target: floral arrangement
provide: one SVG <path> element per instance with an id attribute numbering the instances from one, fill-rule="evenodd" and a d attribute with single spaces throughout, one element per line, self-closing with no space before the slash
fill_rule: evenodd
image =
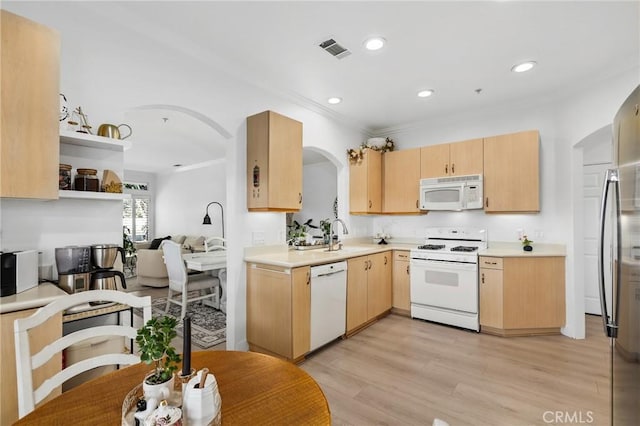
<path id="1" fill-rule="evenodd" d="M 381 146 L 377 146 L 372 144 L 368 141 L 362 143 L 359 148 L 355 149 L 348 149 L 347 152 L 350 163 L 354 164 L 362 161 L 366 149 L 371 149 L 376 151 L 380 151 L 383 153 L 394 150 L 395 146 L 394 142 L 391 138 L 387 137 L 384 142 Z"/>
<path id="2" fill-rule="evenodd" d="M 528 239 L 527 235 L 524 235 L 524 234 L 518 239 L 520 239 L 524 247 L 525 246 L 530 246 L 533 242 L 533 241 Z"/>

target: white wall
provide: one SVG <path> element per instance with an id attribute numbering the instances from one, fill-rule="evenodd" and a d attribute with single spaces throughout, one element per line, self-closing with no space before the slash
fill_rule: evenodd
<path id="1" fill-rule="evenodd" d="M 312 225 L 319 226 L 321 220 L 326 219 L 332 220 L 334 218 L 333 207 L 334 201 L 337 196 L 337 169 L 331 162 L 326 161 L 305 165 L 303 168 L 303 207 L 300 212 L 296 212 L 292 217 L 300 223 L 304 223 L 309 219 L 313 219 Z M 322 235 L 322 231 L 318 229 L 316 230 L 310 230 L 313 235 Z"/>
<path id="2" fill-rule="evenodd" d="M 222 236 L 223 232 L 222 228 L 221 211 L 218 205 L 214 204 L 209 207 L 209 214 L 212 225 L 202 225 L 208 203 L 216 201 L 226 208 L 226 162 L 223 160 L 218 163 L 193 170 L 179 171 L 158 175 L 157 182 L 156 197 L 154 205 L 155 211 L 155 237 L 179 234 L 188 235 Z"/>

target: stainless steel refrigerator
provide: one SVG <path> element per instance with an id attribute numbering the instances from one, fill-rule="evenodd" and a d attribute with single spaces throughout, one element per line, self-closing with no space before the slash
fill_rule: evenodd
<path id="1" fill-rule="evenodd" d="M 611 424 L 617 426 L 640 425 L 640 85 L 626 100 L 614 118 L 613 129 L 614 138 L 613 149 L 615 168 L 606 171 L 601 207 L 599 254 L 599 269 L 600 295 L 604 330 L 611 341 Z M 604 265 L 605 254 L 611 251 L 611 265 Z M 611 238 L 605 238 L 605 230 L 611 226 Z"/>

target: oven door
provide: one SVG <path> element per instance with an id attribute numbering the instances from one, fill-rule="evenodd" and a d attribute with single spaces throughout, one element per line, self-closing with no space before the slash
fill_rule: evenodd
<path id="1" fill-rule="evenodd" d="M 412 259 L 410 273 L 410 295 L 411 303 L 472 313 L 478 313 L 477 264 L 453 262 L 448 261 Z"/>
<path id="2" fill-rule="evenodd" d="M 464 197 L 464 183 L 450 183 L 446 184 L 432 184 L 420 186 L 420 210 L 461 210 L 465 208 Z"/>

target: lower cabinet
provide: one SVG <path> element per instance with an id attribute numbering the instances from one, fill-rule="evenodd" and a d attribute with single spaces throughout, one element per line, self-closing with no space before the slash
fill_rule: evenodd
<path id="1" fill-rule="evenodd" d="M 1 348 L 0 353 L 0 392 L 2 399 L 0 414 L 0 425 L 7 425 L 12 424 L 18 420 L 18 407 L 14 327 L 13 323 L 15 319 L 25 318 L 33 314 L 38 309 L 29 309 L 0 315 Z M 43 347 L 62 336 L 62 314 L 57 314 L 37 328 L 30 331 L 31 353 L 39 352 Z M 34 387 L 39 386 L 47 378 L 61 371 L 62 367 L 62 355 L 58 354 L 33 373 Z M 62 389 L 58 389 L 50 394 L 41 404 L 60 394 Z"/>
<path id="2" fill-rule="evenodd" d="M 481 332 L 505 336 L 516 336 L 550 334 L 558 334 L 565 323 L 565 257 L 496 257 L 480 256 L 480 320 Z"/>
<path id="3" fill-rule="evenodd" d="M 410 262 L 409 251 L 401 250 L 394 250 L 393 254 L 392 289 L 392 304 L 394 312 L 403 315 L 410 316 Z"/>
<path id="4" fill-rule="evenodd" d="M 350 334 L 367 324 L 372 320 L 390 311 L 392 304 L 391 274 L 392 268 L 392 252 L 388 251 L 367 256 L 362 256 L 348 259 L 347 280 L 347 334 Z"/>
<path id="5" fill-rule="evenodd" d="M 302 359 L 310 349 L 310 300 L 311 296 L 310 277 L 310 267 L 288 268 L 252 263 L 247 263 L 247 338 L 250 350 L 265 353 L 294 361 Z"/>

